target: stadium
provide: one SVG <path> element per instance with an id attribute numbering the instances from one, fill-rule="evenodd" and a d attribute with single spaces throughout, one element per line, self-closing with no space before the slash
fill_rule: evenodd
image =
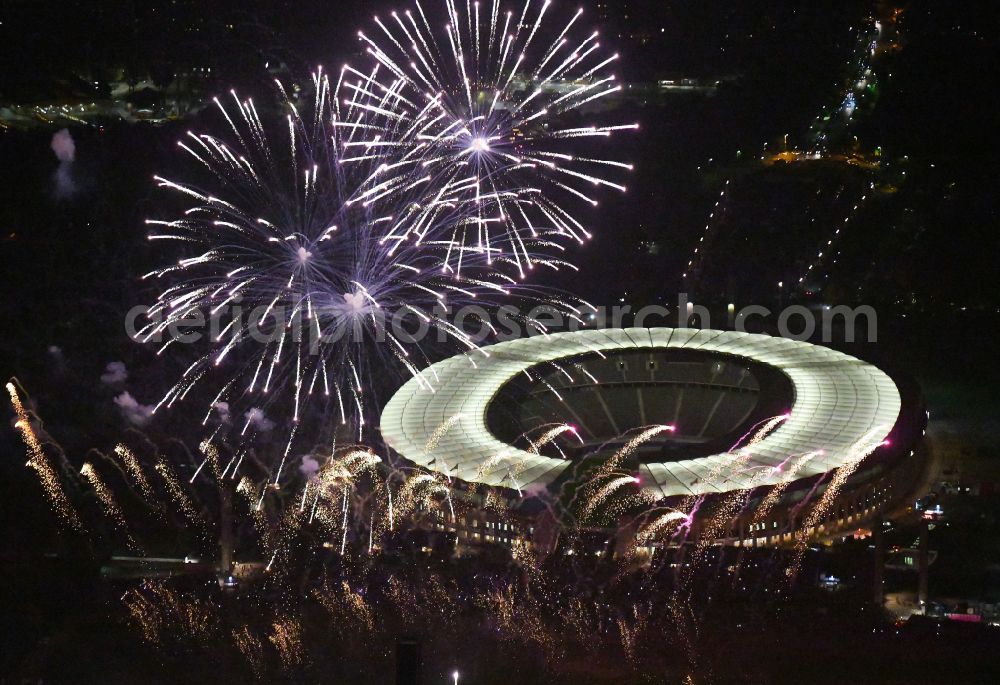
<path id="1" fill-rule="evenodd" d="M 530 506 L 535 499 L 554 500 L 644 428 L 656 424 L 673 426 L 640 445 L 623 465 L 656 504 L 668 504 L 699 496 L 710 502 L 733 491 L 752 491 L 745 515 L 736 517 L 720 542 L 736 545 L 779 545 L 791 542 L 803 523 L 803 503 L 822 494 L 832 472 L 855 459 L 859 445 L 886 442 L 861 462 L 821 522 L 805 532 L 816 537 L 860 531 L 905 498 L 920 470 L 916 447 L 926 418 L 917 392 L 905 391 L 881 369 L 833 349 L 790 339 L 731 331 L 659 328 L 635 328 L 568 332 L 504 342 L 485 348 L 489 357 L 455 356 L 424 370 L 426 380 L 434 379 L 434 393 L 427 382 L 412 379 L 393 396 L 381 416 L 382 438 L 400 457 L 451 479 L 456 497 L 476 497 L 477 486 L 487 485 L 504 492 L 520 517 L 517 523 L 464 518 L 438 521 L 437 528 L 455 533 L 460 544 L 502 543 L 526 536 L 543 545 L 554 539 L 551 509 Z M 733 448 L 762 425 L 779 417 L 778 426 L 753 445 L 751 458 L 736 461 Z M 763 522 L 753 517 L 753 503 L 780 487 L 780 502 Z M 534 441 L 547 430 L 564 424 L 572 427 L 540 448 Z M 619 539 L 630 528 L 628 516 L 609 528 Z M 695 517 L 690 526 L 697 532 L 703 517 Z"/>

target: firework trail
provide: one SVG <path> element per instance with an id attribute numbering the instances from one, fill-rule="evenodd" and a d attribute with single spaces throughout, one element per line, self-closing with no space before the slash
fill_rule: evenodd
<path id="1" fill-rule="evenodd" d="M 264 547 L 269 548 L 274 546 L 263 507 L 263 501 L 266 490 L 266 484 L 259 494 L 249 477 L 244 476 L 237 485 L 236 492 L 243 495 L 246 499 L 253 523 L 259 537 Z"/>
<path id="2" fill-rule="evenodd" d="M 332 586 L 327 583 L 313 591 L 313 596 L 331 616 L 335 629 L 339 630 L 344 637 L 356 631 L 371 632 L 375 629 L 376 624 L 375 615 L 363 596 L 353 591 L 346 580 Z"/>
<path id="3" fill-rule="evenodd" d="M 655 507 L 642 514 L 637 524 L 634 536 L 628 541 L 627 546 L 620 555 L 620 574 L 629 573 L 631 563 L 636 559 L 638 548 L 654 542 L 667 532 L 674 533 L 677 527 L 683 524 L 690 525 L 690 517 L 683 512 L 669 507 Z"/>
<path id="4" fill-rule="evenodd" d="M 119 528 L 125 535 L 129 547 L 139 551 L 140 547 L 129 531 L 126 518 L 117 503 L 111 490 L 104 482 L 94 468 L 93 464 L 87 462 L 82 467 L 81 474 L 95 491 L 105 513 Z"/>
<path id="5" fill-rule="evenodd" d="M 300 665 L 305 657 L 302 642 L 302 623 L 297 619 L 285 617 L 275 621 L 272 625 L 272 632 L 267 639 L 273 644 L 277 651 L 284 670 L 290 670 Z"/>
<path id="6" fill-rule="evenodd" d="M 189 480 L 189 484 L 193 484 L 206 464 L 210 466 L 210 470 L 216 480 L 221 480 L 221 475 L 219 470 L 220 462 L 218 449 L 210 441 L 206 440 L 199 445 L 199 449 L 205 457 Z"/>
<path id="7" fill-rule="evenodd" d="M 172 498 L 185 517 L 191 523 L 204 533 L 205 522 L 197 511 L 191 499 L 182 487 L 173 470 L 166 461 L 160 459 L 155 466 L 155 470 L 160 474 Z"/>
<path id="8" fill-rule="evenodd" d="M 506 472 L 500 482 L 509 481 L 512 487 L 518 491 L 519 495 L 523 493 L 517 480 L 517 476 L 528 467 L 525 460 L 513 458 L 511 454 L 501 453 L 489 458 L 479 465 L 477 472 L 476 481 L 481 481 L 485 477 L 503 468 Z M 568 424 L 558 424 L 540 436 L 537 441 L 531 439 L 527 431 L 519 437 L 524 437 L 529 443 L 529 451 L 538 454 L 540 449 L 551 442 L 557 437 L 567 432 L 571 432 L 579 439 L 575 427 Z M 473 491 L 477 487 L 473 483 Z"/>
<path id="9" fill-rule="evenodd" d="M 822 522 L 841 489 L 865 459 L 880 447 L 889 444 L 888 440 L 873 441 L 874 435 L 884 433 L 887 427 L 883 425 L 873 429 L 851 446 L 848 452 L 848 458 L 835 472 L 819 501 L 814 505 L 796 533 L 794 554 L 788 569 L 788 577 L 794 581 L 806 549 L 810 532 Z"/>
<path id="10" fill-rule="evenodd" d="M 716 511 L 704 527 L 694 557 L 699 558 L 704 549 L 726 533 L 728 527 L 746 506 L 755 488 L 777 469 L 762 468 L 757 470 L 747 483 L 745 488 L 729 493 L 719 505 Z M 765 500 L 767 504 L 765 510 L 763 502 L 757 513 L 762 509 L 766 512 L 780 497 L 787 485 L 774 487 Z M 794 465 L 793 474 L 813 457 L 823 452 L 819 451 L 806 454 Z M 762 439 L 764 429 L 770 430 L 775 424 L 769 423 L 753 437 Z M 744 447 L 741 451 L 742 455 L 750 456 L 749 447 Z M 791 482 L 790 476 L 786 483 Z"/>
<path id="11" fill-rule="evenodd" d="M 462 418 L 461 414 L 455 414 L 440 424 L 431 435 L 426 444 L 424 450 L 425 454 L 436 448 L 440 442 L 450 429 L 458 423 Z"/>
<path id="12" fill-rule="evenodd" d="M 18 418 L 15 423 L 15 427 L 20 433 L 29 453 L 29 458 L 26 465 L 37 473 L 44 491 L 58 517 L 69 527 L 81 533 L 85 532 L 85 528 L 63 489 L 58 474 L 46 456 L 16 389 L 12 382 L 7 382 L 6 388 L 10 396 L 12 405 Z"/>
<path id="13" fill-rule="evenodd" d="M 798 472 L 813 458 L 824 454 L 823 449 L 794 456 L 788 458 L 778 465 L 764 470 L 764 474 L 783 473 L 781 482 L 773 485 L 754 511 L 751 521 L 751 532 L 757 525 L 762 524 L 787 490 L 794 481 Z M 738 580 L 743 566 L 744 549 L 741 549 L 736 561 L 733 576 L 734 583 Z M 787 471 L 784 470 L 791 464 Z"/>
<path id="14" fill-rule="evenodd" d="M 688 560 L 679 567 L 674 590 L 668 604 L 668 609 L 675 623 L 685 649 L 689 664 L 688 680 L 694 682 L 694 674 L 698 672 L 700 658 L 696 647 L 700 623 L 692 604 L 692 582 L 697 572 L 702 569 L 707 550 L 717 541 L 738 511 L 742 508 L 752 489 L 728 495 L 701 530 Z M 723 461 L 712 470 L 705 479 L 706 484 L 711 485 L 717 482 L 723 473 L 745 468 L 753 458 L 752 449 L 788 418 L 788 413 L 769 418 L 755 425 L 730 448 L 729 453 L 734 456 L 732 461 Z M 681 526 L 681 530 L 687 531 L 695 513 L 705 501 L 706 495 L 696 496 L 692 495 L 685 498 L 677 508 L 682 512 L 687 512 L 688 526 Z"/>
<path id="15" fill-rule="evenodd" d="M 669 527 L 679 525 L 681 522 L 690 520 L 688 515 L 681 511 L 672 510 L 658 515 L 640 529 L 636 536 L 636 543 L 646 543 L 655 539 Z"/>
<path id="16" fill-rule="evenodd" d="M 126 466 L 126 470 L 132 477 L 140 489 L 147 502 L 152 506 L 157 500 L 154 491 L 141 466 L 137 457 L 128 447 L 123 444 L 118 444 L 115 448 L 115 452 L 122 460 Z"/>
<path id="17" fill-rule="evenodd" d="M 507 500 L 497 489 L 489 488 L 484 492 L 482 503 L 482 509 L 488 511 L 493 511 L 501 520 L 505 520 L 509 512 Z"/>
<path id="18" fill-rule="evenodd" d="M 398 491 L 395 501 L 395 517 L 404 520 L 415 512 L 423 505 L 429 505 L 433 502 L 432 498 L 437 496 L 446 497 L 449 491 L 447 485 L 439 480 L 436 476 L 431 474 L 422 473 L 408 478 Z"/>
<path id="19" fill-rule="evenodd" d="M 695 681 L 694 674 L 699 672 L 699 654 L 697 648 L 699 640 L 700 623 L 694 611 L 689 598 L 683 601 L 676 597 L 667 603 L 668 612 L 674 624 L 675 632 L 682 644 L 687 658 L 689 671 L 685 678 L 685 683 L 693 685 Z"/>
<path id="20" fill-rule="evenodd" d="M 522 538 L 517 538 L 512 542 L 511 553 L 512 560 L 520 567 L 535 576 L 539 576 L 541 573 L 540 565 L 542 560 L 541 555 L 539 550 L 527 540 Z"/>
<path id="21" fill-rule="evenodd" d="M 636 485 L 640 484 L 640 479 L 630 475 L 616 477 L 602 486 L 591 496 L 587 500 L 581 512 L 580 517 L 581 522 L 584 522 L 590 518 L 596 508 L 618 490 L 629 484 Z"/>
<path id="22" fill-rule="evenodd" d="M 573 493 L 569 503 L 569 509 L 579 509 L 581 523 L 585 522 L 602 503 L 628 483 L 639 485 L 642 481 L 638 477 L 615 470 L 624 462 L 642 445 L 661 433 L 674 431 L 674 427 L 670 425 L 655 425 L 642 430 L 627 442 L 588 475 L 586 480 Z M 651 491 L 641 489 L 636 493 L 616 499 L 605 513 L 610 516 L 623 513 L 630 507 L 651 503 L 655 498 Z M 596 450 L 601 451 L 603 445 Z"/>
<path id="23" fill-rule="evenodd" d="M 369 472 L 374 472 L 377 466 L 382 463 L 382 459 L 377 455 L 368 449 L 356 449 L 349 452 L 333 462 L 331 466 L 334 470 L 341 470 L 349 474 L 352 479 L 355 479 L 364 473 Z"/>
<path id="24" fill-rule="evenodd" d="M 797 473 L 813 458 L 824 454 L 823 450 L 818 450 L 801 456 L 794 461 L 781 482 L 774 485 L 758 506 L 754 514 L 752 523 L 757 524 L 764 520 L 796 477 Z M 775 468 L 780 470 L 784 467 L 784 463 Z"/>
<path id="25" fill-rule="evenodd" d="M 631 621 L 627 616 L 619 617 L 616 622 L 619 630 L 621 645 L 626 659 L 634 668 L 638 667 L 640 646 L 644 644 L 643 635 L 649 628 L 649 606 L 641 607 L 636 605 L 632 607 Z"/>
<path id="26" fill-rule="evenodd" d="M 551 606 L 543 602 L 529 592 L 521 596 L 516 595 L 513 585 L 502 589 L 495 590 L 486 598 L 486 606 L 497 626 L 501 639 L 518 642 L 541 649 L 549 660 L 557 658 L 559 643 L 542 618 L 551 614 Z"/>
<path id="27" fill-rule="evenodd" d="M 535 454 L 539 454 L 542 447 L 554 441 L 560 435 L 567 432 L 571 432 L 579 439 L 574 426 L 567 424 L 560 424 L 550 429 L 541 435 L 537 441 L 532 441 L 529 437 L 530 447 L 529 451 Z"/>
<path id="28" fill-rule="evenodd" d="M 606 461 L 598 471 L 598 475 L 608 475 L 613 471 L 642 445 L 663 432 L 673 432 L 676 428 L 671 425 L 655 425 L 645 430 L 630 440 L 617 451 L 611 458 Z"/>
<path id="29" fill-rule="evenodd" d="M 161 581 L 145 581 L 141 587 L 129 589 L 122 597 L 122 601 L 146 641 L 154 643 L 162 643 L 168 640 L 173 640 L 203 644 L 208 643 L 218 631 L 218 618 L 215 607 L 211 603 L 202 601 L 189 594 L 176 591 Z"/>
<path id="30" fill-rule="evenodd" d="M 378 467 L 382 462 L 381 457 L 366 449 L 350 449 L 339 457 L 331 457 L 327 462 L 305 485 L 299 500 L 298 512 L 304 513 L 307 505 L 311 501 L 308 519 L 298 521 L 312 523 L 316 518 L 332 529 L 342 528 L 342 551 L 346 545 L 347 525 L 349 499 L 357 486 L 360 479 L 366 474 L 370 475 L 373 493 L 381 493 L 382 485 Z M 374 527 L 374 510 L 370 516 Z"/>
<path id="31" fill-rule="evenodd" d="M 343 520 L 341 524 L 343 530 L 340 551 L 341 556 L 343 556 L 345 552 L 347 535 L 348 515 L 349 508 L 348 505 L 348 499 L 352 490 L 348 485 L 343 490 L 342 508 L 343 516 Z"/>
<path id="32" fill-rule="evenodd" d="M 250 665 L 254 674 L 258 679 L 262 679 L 264 672 L 263 653 L 263 643 L 253 634 L 248 626 L 244 626 L 241 628 L 235 629 L 232 634 L 234 644 Z"/>
<path id="33" fill-rule="evenodd" d="M 498 469 L 505 466 L 509 468 L 520 463 L 516 461 L 508 461 L 512 459 L 511 455 L 505 453 L 501 453 L 495 455 L 484 461 L 480 465 L 477 469 L 476 476 L 476 480 L 480 480 L 485 476 L 494 472 Z"/>
<path id="34" fill-rule="evenodd" d="M 590 653 L 599 650 L 602 628 L 595 614 L 594 602 L 585 601 L 579 597 L 571 597 L 567 602 L 567 606 L 559 612 L 559 619 L 563 624 L 565 633 L 572 639 L 579 643 Z"/>
<path id="35" fill-rule="evenodd" d="M 784 414 L 769 418 L 753 427 L 750 431 L 743 436 L 730 448 L 729 452 L 741 452 L 745 453 L 749 451 L 770 434 L 773 429 L 790 418 L 790 414 Z M 747 439 L 746 443 L 742 442 Z M 759 430 L 756 426 L 760 426 Z M 755 433 L 753 429 L 757 429 Z"/>
<path id="36" fill-rule="evenodd" d="M 455 414 L 444 421 L 435 429 L 425 444 L 424 451 L 425 455 L 434 450 L 450 429 L 456 425 L 462 418 L 462 414 Z M 442 461 L 441 466 L 446 474 L 450 471 L 450 467 Z"/>
<path id="37" fill-rule="evenodd" d="M 703 480 L 706 484 L 711 485 L 715 484 L 723 474 L 739 470 L 745 468 L 753 458 L 752 448 L 771 433 L 775 428 L 788 419 L 789 415 L 785 414 L 772 417 L 756 424 L 731 447 L 728 453 L 734 456 L 733 462 L 722 460 L 714 466 Z M 705 495 L 688 495 L 677 508 L 692 515 L 701 505 L 705 499 Z"/>
<path id="38" fill-rule="evenodd" d="M 632 168 L 631 164 L 579 154 L 576 144 L 586 138 L 608 139 L 614 132 L 638 129 L 637 124 L 570 126 L 561 121 L 566 112 L 584 113 L 588 106 L 621 90 L 615 76 L 607 72 L 619 56 L 603 54 L 597 31 L 588 32 L 581 27 L 582 8 L 570 17 L 545 22 L 550 2 L 526 1 L 520 14 L 500 11 L 499 1 L 465 6 L 450 0 L 429 12 L 416 0 L 412 8 L 374 21 L 377 28 L 357 33 L 373 65 L 366 73 L 352 72 L 352 98 L 362 95 L 371 108 L 389 102 L 402 137 L 385 144 L 400 149 L 399 161 L 386 173 L 395 175 L 381 183 L 403 184 L 411 179 L 424 180 L 430 188 L 462 190 L 458 209 L 461 219 L 452 228 L 441 270 L 460 274 L 468 254 L 486 254 L 490 261 L 502 260 L 515 268 L 521 279 L 537 265 L 557 268 L 561 262 L 532 255 L 532 245 L 586 241 L 591 235 L 570 209 L 577 203 L 598 204 L 591 191 L 602 186 L 625 192 L 625 186 L 613 180 Z M 423 231 L 419 226 L 394 230 L 389 239 L 407 239 L 411 231 Z"/>
<path id="39" fill-rule="evenodd" d="M 505 453 L 500 453 L 489 458 L 479 465 L 476 472 L 476 481 L 482 481 L 487 476 L 502 469 L 506 472 L 499 482 L 500 485 L 509 480 L 510 486 L 517 490 L 519 495 L 523 495 L 517 477 L 528 467 L 526 461 Z M 481 486 L 476 482 L 471 485 L 470 492 L 475 492 L 479 487 L 483 487 L 486 491 L 490 492 L 489 486 Z"/>
<path id="40" fill-rule="evenodd" d="M 699 534 L 692 552 L 690 563 L 682 567 L 679 574 L 678 593 L 686 592 L 707 551 L 724 533 L 735 517 L 743 508 L 757 483 L 767 475 L 767 471 L 759 471 L 750 481 L 750 486 L 746 489 L 736 491 L 725 496 L 711 517 L 707 520 Z M 707 483 L 714 484 L 722 473 L 746 467 L 753 458 L 752 448 L 767 436 L 779 425 L 788 419 L 788 415 L 780 415 L 761 422 L 755 432 L 753 428 L 737 442 L 729 452 L 735 457 L 732 462 L 722 462 L 714 468 L 705 479 Z M 705 501 L 706 496 L 688 496 L 679 506 L 679 510 L 688 512 L 689 520 Z"/>

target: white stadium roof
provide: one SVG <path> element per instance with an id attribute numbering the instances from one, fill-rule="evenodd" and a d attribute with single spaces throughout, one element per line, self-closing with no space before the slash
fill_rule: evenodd
<path id="1" fill-rule="evenodd" d="M 487 407 L 501 388 L 517 374 L 538 364 L 599 351 L 666 349 L 700 350 L 745 358 L 774 367 L 789 377 L 795 392 L 790 418 L 753 447 L 751 465 L 776 466 L 791 456 L 823 450 L 823 454 L 808 461 L 795 474 L 799 479 L 834 469 L 850 459 L 860 440 L 880 441 L 888 435 L 897 420 L 902 402 L 893 381 L 878 368 L 832 349 L 790 339 L 729 331 L 659 328 L 635 328 L 580 331 L 519 339 L 483 348 L 489 357 L 459 355 L 437 363 L 421 372 L 422 380 L 411 379 L 391 398 L 381 417 L 381 433 L 389 446 L 411 462 L 465 481 L 523 489 L 545 487 L 573 462 L 531 453 L 500 441 L 486 428 Z M 755 485 L 775 484 L 784 478 L 781 472 L 762 478 L 758 470 L 709 476 L 734 455 L 725 453 L 681 461 L 643 464 L 641 473 L 646 488 L 661 496 L 697 494 L 746 487 L 752 477 Z"/>

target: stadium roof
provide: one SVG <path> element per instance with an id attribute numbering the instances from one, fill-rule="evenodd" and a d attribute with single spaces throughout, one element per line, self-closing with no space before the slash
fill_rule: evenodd
<path id="1" fill-rule="evenodd" d="M 790 456 L 824 451 L 799 467 L 795 478 L 803 478 L 833 469 L 850 460 L 860 444 L 880 443 L 895 425 L 901 406 L 900 394 L 892 380 L 876 367 L 828 348 L 783 338 L 729 331 L 659 328 L 634 328 L 571 332 L 519 339 L 483 348 L 488 355 L 458 355 L 435 364 L 421 372 L 422 380 L 410 379 L 391 399 L 381 416 L 381 432 L 388 445 L 405 458 L 421 466 L 466 481 L 526 490 L 548 486 L 572 462 L 536 454 L 504 443 L 491 434 L 486 425 L 487 407 L 502 387 L 517 374 L 533 366 L 583 354 L 615 351 L 677 348 L 733 355 L 776 367 L 791 379 L 795 400 L 788 419 L 753 447 L 749 470 L 746 464 L 736 473 L 725 472 L 734 455 L 725 453 L 681 461 L 643 464 L 641 475 L 647 489 L 660 496 L 697 494 L 778 483 L 788 477 L 778 470 L 763 475 L 751 466 L 778 466 Z"/>

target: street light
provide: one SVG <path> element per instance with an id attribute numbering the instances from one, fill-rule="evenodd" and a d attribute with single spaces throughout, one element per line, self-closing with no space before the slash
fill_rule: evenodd
<path id="1" fill-rule="evenodd" d="M 458 685 L 459 681 L 459 673 L 456 669 L 452 674 L 454 685 Z"/>

